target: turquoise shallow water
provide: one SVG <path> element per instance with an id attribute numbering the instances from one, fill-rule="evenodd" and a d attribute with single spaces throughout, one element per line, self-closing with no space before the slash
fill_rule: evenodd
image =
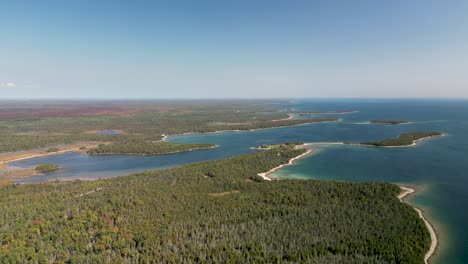
<path id="1" fill-rule="evenodd" d="M 342 117 L 342 122 L 328 123 L 246 132 L 232 132 L 197 135 L 172 136 L 168 139 L 173 142 L 201 143 L 213 143 L 220 146 L 214 149 L 152 157 L 121 156 L 90 157 L 83 154 L 74 153 L 27 160 L 12 164 L 18 166 L 30 166 L 43 162 L 57 163 L 62 167 L 60 171 L 26 180 L 28 182 L 76 178 L 96 178 L 123 175 L 138 171 L 172 167 L 192 162 L 211 159 L 219 159 L 253 151 L 250 147 L 259 145 L 292 141 L 315 142 L 336 142 L 347 141 L 360 142 L 395 137 L 402 133 L 412 131 L 440 131 L 449 135 L 424 141 L 415 147 L 386 149 L 337 145 L 316 147 L 317 153 L 300 160 L 293 165 L 274 173 L 279 177 L 310 178 L 329 180 L 392 182 L 415 187 L 419 192 L 410 199 L 411 203 L 423 209 L 425 213 L 435 225 L 442 244 L 441 249 L 434 260 L 435 263 L 468 263 L 468 175 L 468 101 L 460 100 L 441 101 L 429 100 L 315 100 L 313 101 L 298 101 L 293 104 L 283 105 L 297 111 L 318 110 L 355 110 L 359 112 L 340 115 L 326 115 Z M 401 119 L 411 121 L 410 125 L 383 125 L 361 124 L 372 119 Z"/>

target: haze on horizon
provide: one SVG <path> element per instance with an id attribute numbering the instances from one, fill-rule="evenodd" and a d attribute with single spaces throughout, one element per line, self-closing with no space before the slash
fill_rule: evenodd
<path id="1" fill-rule="evenodd" d="M 364 1 L 270 1 L 254 0 L 224 1 L 207 0 L 195 1 L 52 1 L 4 1 L 0 0 L 0 99 L 43 98 L 216 98 L 340 97 L 439 97 L 468 98 L 468 1 L 459 0 L 445 1 Z"/>

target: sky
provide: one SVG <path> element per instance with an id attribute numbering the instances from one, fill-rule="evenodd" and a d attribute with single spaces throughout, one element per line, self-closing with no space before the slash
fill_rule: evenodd
<path id="1" fill-rule="evenodd" d="M 375 98 L 431 97 L 468 98 L 468 0 L 435 1 L 431 0 L 395 0 L 389 1 L 353 0 L 300 1 L 296 0 L 196 0 L 179 1 L 109 0 L 40 0 L 0 0 L 0 99 L 68 98 L 72 99 L 89 98 L 147 99 L 186 98 Z"/>

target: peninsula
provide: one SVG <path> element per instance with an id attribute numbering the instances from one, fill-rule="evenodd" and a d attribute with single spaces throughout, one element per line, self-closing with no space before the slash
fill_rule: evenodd
<path id="1" fill-rule="evenodd" d="M 171 143 L 160 141 L 141 140 L 137 141 L 129 141 L 117 142 L 105 145 L 100 145 L 97 147 L 89 150 L 86 152 L 90 155 L 155 155 L 168 154 L 191 151 L 195 150 L 208 149 L 216 147 L 216 145 L 212 144 L 191 144 Z"/>
<path id="2" fill-rule="evenodd" d="M 9 226 L 0 232 L 4 244 L 0 262 L 46 262 L 50 260 L 81 263 L 142 261 L 147 262 L 242 262 L 249 260 L 258 262 L 387 263 L 397 259 L 402 263 L 422 263 L 431 243 L 430 235 L 424 222 L 410 206 L 399 201 L 400 187 L 386 183 L 360 183 L 308 180 L 252 181 L 250 177 L 288 163 L 307 151 L 290 146 L 282 146 L 273 149 L 212 161 L 190 164 L 176 168 L 136 174 L 104 180 L 64 182 L 24 185 L 11 185 L 0 188 L 0 206 L 3 212 L 2 223 Z"/>

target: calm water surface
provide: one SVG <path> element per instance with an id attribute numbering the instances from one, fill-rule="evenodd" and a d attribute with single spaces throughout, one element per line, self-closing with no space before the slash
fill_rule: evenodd
<path id="1" fill-rule="evenodd" d="M 444 101 L 422 100 L 316 100 L 312 101 L 298 101 L 284 107 L 292 107 L 295 111 L 320 110 L 358 110 L 356 113 L 337 115 L 330 114 L 325 116 L 335 116 L 343 118 L 342 122 L 328 123 L 246 132 L 232 132 L 197 135 L 172 136 L 168 140 L 172 142 L 195 143 L 215 143 L 219 148 L 159 156 L 89 156 L 77 153 L 71 153 L 27 160 L 12 165 L 26 167 L 45 162 L 56 163 L 61 166 L 61 170 L 39 177 L 33 177 L 22 181 L 34 182 L 58 179 L 85 178 L 101 178 L 128 174 L 134 172 L 179 166 L 183 164 L 205 160 L 224 158 L 253 151 L 250 147 L 259 145 L 292 141 L 315 142 L 338 142 L 345 141 L 360 142 L 395 137 L 404 132 L 417 131 L 440 131 L 449 135 L 424 141 L 416 147 L 386 149 L 350 146 L 316 146 L 317 153 L 298 161 L 294 166 L 287 167 L 275 173 L 279 177 L 353 181 L 357 182 L 368 181 L 391 182 L 415 187 L 419 192 L 410 199 L 411 203 L 423 209 L 425 213 L 436 226 L 442 246 L 434 262 L 439 263 L 468 263 L 468 106 L 468 101 L 458 100 Z M 411 121 L 411 124 L 399 125 L 383 125 L 361 124 L 372 119 L 394 119 Z"/>

